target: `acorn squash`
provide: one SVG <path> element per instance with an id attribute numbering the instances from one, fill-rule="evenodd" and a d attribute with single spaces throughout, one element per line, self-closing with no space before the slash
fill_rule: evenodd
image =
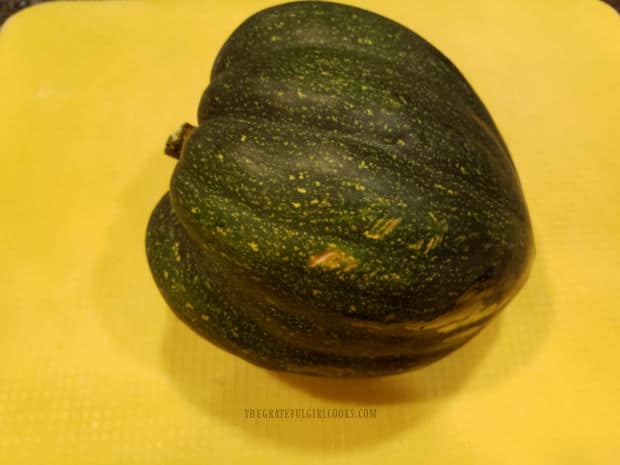
<path id="1" fill-rule="evenodd" d="M 146 240 L 147 257 L 156 284 L 175 314 L 203 337 L 250 362 L 271 369 L 326 376 L 375 376 L 400 372 L 435 361 L 468 341 L 509 301 L 525 281 L 534 248 L 530 220 L 514 164 L 492 118 L 463 76 L 443 54 L 415 33 L 386 18 L 358 8 L 327 2 L 296 2 L 265 9 L 246 20 L 222 46 L 199 105 L 197 128 L 187 124 L 170 140 L 166 152 L 178 158 L 169 189 L 151 214 Z"/>

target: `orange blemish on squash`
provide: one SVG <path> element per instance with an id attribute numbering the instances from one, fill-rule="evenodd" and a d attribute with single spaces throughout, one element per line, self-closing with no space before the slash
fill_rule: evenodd
<path id="1" fill-rule="evenodd" d="M 363 233 L 367 238 L 378 240 L 384 237 L 393 231 L 398 225 L 401 221 L 401 218 L 382 218 L 377 221 L 371 228 Z"/>
<path id="2" fill-rule="evenodd" d="M 339 269 L 342 271 L 348 271 L 358 266 L 358 262 L 356 258 L 348 254 L 337 248 L 325 250 L 315 255 L 311 256 L 308 262 L 308 266 L 312 268 L 315 267 L 319 267 L 331 270 Z"/>

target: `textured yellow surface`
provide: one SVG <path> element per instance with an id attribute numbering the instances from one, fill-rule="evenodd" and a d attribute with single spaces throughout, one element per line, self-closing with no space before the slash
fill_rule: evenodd
<path id="1" fill-rule="evenodd" d="M 0 464 L 72 464 L 339 463 L 612 464 L 620 457 L 619 323 L 620 285 L 620 18 L 607 6 L 595 0 L 471 0 L 361 1 L 355 3 L 394 18 L 427 37 L 457 64 L 489 107 L 513 154 L 530 208 L 537 241 L 537 256 L 528 284 L 499 317 L 466 347 L 427 369 L 391 378 L 368 380 L 326 380 L 276 374 L 258 369 L 207 344 L 174 319 L 156 290 L 146 265 L 143 242 L 148 215 L 167 185 L 175 161 L 161 154 L 166 135 L 184 121 L 195 122 L 195 111 L 217 50 L 242 19 L 271 2 L 233 1 L 224 2 L 120 2 L 44 4 L 14 16 L 0 31 L 0 214 Z M 247 419 L 245 408 L 375 409 L 376 418 L 340 419 Z"/>

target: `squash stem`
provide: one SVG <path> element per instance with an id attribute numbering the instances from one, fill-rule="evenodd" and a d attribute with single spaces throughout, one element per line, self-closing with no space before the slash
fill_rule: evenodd
<path id="1" fill-rule="evenodd" d="M 173 133 L 169 136 L 166 142 L 165 150 L 165 154 L 170 156 L 178 160 L 181 156 L 184 145 L 196 128 L 196 127 L 189 123 L 185 122 Z"/>

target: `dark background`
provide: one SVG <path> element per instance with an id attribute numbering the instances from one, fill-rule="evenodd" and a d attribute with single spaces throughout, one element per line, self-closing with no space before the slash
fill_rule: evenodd
<path id="1" fill-rule="evenodd" d="M 35 4 L 54 0 L 0 0 L 0 25 L 12 14 L 22 9 Z M 601 0 L 613 7 L 620 14 L 620 0 Z M 283 0 L 282 3 L 283 3 L 288 0 Z"/>

